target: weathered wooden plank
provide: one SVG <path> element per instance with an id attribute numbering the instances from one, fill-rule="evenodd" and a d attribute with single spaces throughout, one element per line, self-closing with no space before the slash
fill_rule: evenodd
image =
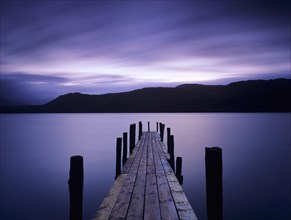
<path id="1" fill-rule="evenodd" d="M 107 196 L 106 196 L 101 204 L 98 209 L 93 219 L 91 220 L 108 219 L 114 206 L 118 196 L 122 188 L 127 175 L 128 174 L 120 174 L 114 183 Z"/>
<path id="2" fill-rule="evenodd" d="M 142 150 L 142 154 L 141 159 L 138 165 L 138 170 L 136 180 L 133 191 L 129 206 L 128 214 L 126 219 L 130 220 L 131 219 L 142 219 L 143 217 L 144 210 L 145 190 L 146 178 L 147 158 L 147 149 L 149 136 L 147 132 L 144 146 Z"/>
<path id="3" fill-rule="evenodd" d="M 155 131 L 153 136 L 156 140 L 157 147 L 158 145 L 162 151 L 163 152 L 165 157 L 167 158 L 165 159 L 170 159 L 170 155 L 167 151 L 167 147 L 165 146 L 163 142 L 160 141 L 160 137 L 158 133 L 156 132 Z"/>
<path id="4" fill-rule="evenodd" d="M 118 196 L 113 208 L 109 217 L 109 219 L 113 220 L 116 219 L 125 219 L 126 217 L 129 204 L 133 190 L 136 177 L 136 175 L 134 174 L 127 174 L 122 188 Z"/>
<path id="5" fill-rule="evenodd" d="M 172 219 L 179 219 L 174 202 L 168 182 L 165 173 L 161 159 L 161 155 L 163 158 L 163 153 L 159 153 L 159 150 L 157 146 L 159 140 L 155 138 L 151 141 L 153 141 L 155 146 L 153 149 L 154 162 L 156 170 L 156 174 L 158 190 L 161 217 L 163 220 Z"/>
<path id="6" fill-rule="evenodd" d="M 113 207 L 116 206 L 115 209 L 115 214 L 119 214 L 118 213 L 116 213 L 118 208 L 116 207 L 122 207 L 121 209 L 126 211 L 126 212 L 120 213 L 120 216 L 125 215 L 127 214 L 127 208 L 123 208 L 126 207 L 126 200 L 128 204 L 128 206 L 131 197 L 131 193 L 135 182 L 136 174 L 132 174 L 128 176 L 127 175 L 128 172 L 131 167 L 133 162 L 137 160 L 141 157 L 141 153 L 137 156 L 138 151 L 143 147 L 144 143 L 144 139 L 142 139 L 142 140 L 138 142 L 132 153 L 125 164 L 121 173 L 122 173 L 120 178 L 117 178 L 115 183 L 114 183 L 112 188 L 109 192 L 108 196 L 104 199 L 99 208 L 94 218 L 94 220 L 101 219 L 108 219 L 111 214 L 113 210 Z M 114 219 L 116 215 L 112 215 L 109 219 Z M 117 201 L 118 197 L 119 199 L 117 203 Z"/>
<path id="7" fill-rule="evenodd" d="M 155 169 L 153 154 L 153 147 L 152 136 L 150 132 L 149 135 L 149 140 L 147 144 L 147 174 L 151 174 L 155 173 Z"/>
<path id="8" fill-rule="evenodd" d="M 168 161 L 167 154 L 168 156 L 168 154 L 165 148 L 163 143 L 159 141 L 158 140 L 156 137 L 156 144 L 157 150 L 159 153 L 161 162 L 163 166 L 164 172 L 167 173 L 174 173 L 174 172 L 171 167 Z"/>
<path id="9" fill-rule="evenodd" d="M 144 219 L 146 220 L 150 220 L 154 219 L 157 220 L 161 219 L 160 209 L 157 184 L 155 168 L 153 152 L 153 147 L 152 136 L 150 132 L 150 140 L 148 144 L 147 153 L 148 157 L 147 158 L 147 170 L 146 185 L 145 200 L 144 215 Z"/>
<path id="10" fill-rule="evenodd" d="M 196 220 L 197 218 L 191 206 L 168 161 L 168 155 L 166 147 L 160 140 L 158 132 L 143 132 L 141 139 L 137 144 L 133 152 L 128 159 L 123 168 L 122 173 L 116 180 L 113 186 L 97 211 L 93 220 L 102 219 L 147 219 L 145 220 L 156 219 L 170 220 L 187 219 Z"/>
<path id="11" fill-rule="evenodd" d="M 197 219 L 197 218 L 185 194 L 175 175 L 175 174 L 167 160 L 165 156 L 166 155 L 164 146 L 162 142 L 157 141 L 157 149 L 159 153 L 161 162 L 163 166 L 167 179 L 167 181 L 170 187 L 171 194 L 172 194 L 179 217 L 179 219 Z"/>
<path id="12" fill-rule="evenodd" d="M 172 195 L 174 199 L 175 204 L 179 215 L 179 219 L 196 220 L 197 220 L 197 218 L 185 194 L 174 173 L 167 173 L 166 175 L 169 183 Z"/>
<path id="13" fill-rule="evenodd" d="M 133 173 L 137 174 L 138 172 L 138 171 L 142 157 L 145 156 L 142 154 L 144 154 L 143 150 L 146 146 L 147 138 L 147 134 L 145 134 L 145 135 L 140 146 L 138 152 L 137 150 L 136 156 L 135 156 L 130 168 L 127 172 L 129 173 Z"/>
<path id="14" fill-rule="evenodd" d="M 121 172 L 122 173 L 128 173 L 130 168 L 131 168 L 131 166 L 133 162 L 137 152 L 138 152 L 140 148 L 144 143 L 146 135 L 143 135 L 141 139 L 136 145 L 136 146 L 133 150 L 133 151 L 127 159 L 126 163 L 125 163 Z"/>
<path id="15" fill-rule="evenodd" d="M 137 176 L 137 172 L 139 167 L 140 159 L 141 161 L 142 153 L 144 148 L 144 144 L 141 144 L 137 151 L 133 160 L 127 176 L 121 191 L 112 210 L 111 214 L 109 219 L 125 219 L 127 216 L 128 210 L 135 184 Z"/>
<path id="16" fill-rule="evenodd" d="M 157 182 L 155 174 L 149 174 L 147 175 L 146 184 L 145 203 L 144 212 L 144 218 L 145 220 L 149 220 L 153 219 L 157 220 L 161 219 L 160 206 L 158 194 Z"/>

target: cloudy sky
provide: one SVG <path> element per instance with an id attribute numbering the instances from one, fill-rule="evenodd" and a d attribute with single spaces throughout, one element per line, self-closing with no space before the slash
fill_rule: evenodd
<path id="1" fill-rule="evenodd" d="M 283 1 L 198 1 L 184 0 L 169 1 L 165 0 L 155 1 L 69 1 L 52 0 L 48 1 L 27 1 L 3 0 L 1 4 L 1 88 L 1 101 L 8 100 L 20 103 L 39 104 L 44 103 L 62 94 L 73 92 L 97 94 L 126 91 L 143 87 L 164 86 L 174 86 L 185 83 L 218 84 L 226 84 L 234 81 L 256 79 L 290 78 L 290 4 Z"/>

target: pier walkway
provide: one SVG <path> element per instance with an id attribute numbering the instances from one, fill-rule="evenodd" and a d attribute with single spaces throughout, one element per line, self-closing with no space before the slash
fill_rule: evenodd
<path id="1" fill-rule="evenodd" d="M 156 132 L 143 132 L 141 138 L 136 145 L 123 167 L 120 174 L 116 179 L 112 187 L 97 211 L 93 220 L 120 219 L 143 219 L 156 220 L 187 219 L 196 220 L 197 218 L 182 188 L 177 179 L 173 170 L 168 162 L 169 156 L 164 144 L 160 140 L 160 135 Z"/>

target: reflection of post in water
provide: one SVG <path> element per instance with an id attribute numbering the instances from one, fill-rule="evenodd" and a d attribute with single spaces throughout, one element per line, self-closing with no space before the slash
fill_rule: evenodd
<path id="1" fill-rule="evenodd" d="M 207 148 L 206 146 L 205 150 L 206 176 L 206 183 L 207 205 L 207 210 L 208 220 L 222 220 L 223 216 L 223 200 L 222 177 L 222 149 L 218 147 Z"/>
<path id="2" fill-rule="evenodd" d="M 83 183 L 84 175 L 83 162 L 83 158 L 84 157 L 76 155 L 78 156 L 72 156 L 70 160 L 70 175 L 68 183 L 69 184 L 70 200 L 70 220 L 82 220 L 82 215 L 83 195 Z"/>

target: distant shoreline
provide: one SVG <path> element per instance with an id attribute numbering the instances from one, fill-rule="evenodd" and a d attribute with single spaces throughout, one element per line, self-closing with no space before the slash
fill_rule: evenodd
<path id="1" fill-rule="evenodd" d="M 59 97 L 43 105 L 0 106 L 0 113 L 246 113 L 291 112 L 290 99 L 291 101 L 291 79 L 275 79 L 273 80 L 255 80 L 235 82 L 224 86 L 218 85 L 210 85 L 186 84 L 171 88 L 156 87 L 140 89 L 128 92 L 99 95 L 90 95 L 78 93 L 70 93 Z"/>

